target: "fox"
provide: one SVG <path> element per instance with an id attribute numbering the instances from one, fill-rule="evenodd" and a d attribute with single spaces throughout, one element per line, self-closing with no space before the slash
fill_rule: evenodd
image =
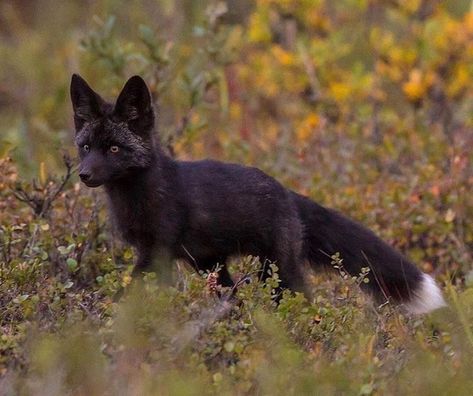
<path id="1" fill-rule="evenodd" d="M 368 282 L 360 285 L 378 303 L 389 302 L 402 306 L 413 314 L 424 314 L 447 305 L 440 289 L 433 278 L 416 267 L 408 258 L 381 239 L 366 227 L 333 209 L 325 207 L 298 193 L 288 189 L 258 168 L 213 160 L 185 161 L 177 160 L 167 154 L 159 141 L 155 126 L 156 115 L 151 94 L 144 80 L 136 75 L 128 79 L 114 103 L 108 102 L 95 92 L 81 76 L 73 73 L 70 88 L 76 144 L 79 157 L 78 176 L 87 187 L 96 188 L 103 185 L 107 198 L 111 218 L 125 241 L 134 248 L 136 258 L 132 275 L 138 276 L 152 267 L 154 257 L 163 252 L 171 258 L 184 260 L 197 271 L 212 271 L 219 265 L 217 282 L 222 288 L 235 286 L 235 282 L 228 270 L 227 263 L 231 257 L 246 255 L 259 257 L 262 263 L 275 263 L 279 268 L 280 290 L 308 293 L 304 270 L 307 263 L 315 270 L 331 267 L 332 256 L 337 253 L 342 260 L 344 270 L 352 276 L 358 276 L 366 267 Z M 267 264 L 263 264 L 261 280 L 268 276 Z"/>

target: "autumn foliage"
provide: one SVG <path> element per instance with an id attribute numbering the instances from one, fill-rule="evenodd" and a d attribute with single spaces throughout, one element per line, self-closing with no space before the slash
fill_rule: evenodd
<path id="1" fill-rule="evenodd" d="M 473 12 L 469 1 L 405 0 L 352 0 L 164 1 L 99 2 L 36 0 L 28 2 L 1 1 L 0 14 L 0 394 L 161 394 L 414 394 L 470 394 L 473 347 L 473 193 Z M 193 275 L 179 262 L 171 285 L 165 285 L 151 273 L 139 288 L 131 282 L 132 251 L 121 243 L 107 224 L 102 195 L 79 184 L 74 169 L 73 127 L 68 91 L 71 73 L 80 72 L 97 90 L 115 98 L 126 78 L 139 73 L 149 84 L 158 112 L 158 134 L 168 153 L 183 159 L 212 158 L 258 166 L 288 186 L 367 225 L 414 260 L 425 271 L 434 275 L 442 286 L 451 307 L 428 318 L 410 318 L 392 306 L 376 307 L 358 291 L 356 280 L 310 275 L 315 298 L 287 294 L 278 307 L 271 301 L 271 291 L 278 283 L 277 266 L 266 284 L 245 281 L 239 292 L 240 306 L 223 306 L 216 296 L 211 274 Z M 252 257 L 234 261 L 234 271 L 251 280 L 259 261 Z M 120 286 L 130 291 L 121 303 L 112 302 Z"/>

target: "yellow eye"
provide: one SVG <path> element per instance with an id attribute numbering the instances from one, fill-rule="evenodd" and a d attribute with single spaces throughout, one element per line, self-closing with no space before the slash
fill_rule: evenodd
<path id="1" fill-rule="evenodd" d="M 119 147 L 115 145 L 110 147 L 110 151 L 113 153 L 117 153 L 119 151 Z"/>

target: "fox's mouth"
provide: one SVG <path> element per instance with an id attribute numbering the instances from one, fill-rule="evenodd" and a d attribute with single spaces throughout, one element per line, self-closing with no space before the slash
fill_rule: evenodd
<path id="1" fill-rule="evenodd" d="M 91 188 L 95 188 L 101 186 L 102 184 L 101 182 L 93 181 L 83 181 L 83 182 L 87 187 Z"/>

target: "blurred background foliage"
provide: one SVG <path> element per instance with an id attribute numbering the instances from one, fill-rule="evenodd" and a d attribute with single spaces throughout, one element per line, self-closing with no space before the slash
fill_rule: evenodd
<path id="1" fill-rule="evenodd" d="M 433 382 L 439 394 L 466 394 L 471 387 L 473 259 L 473 165 L 473 3 L 468 0 L 293 0 L 223 1 L 161 0 L 103 1 L 4 0 L 0 2 L 0 299 L 1 305 L 0 374 L 9 380 L 1 383 L 13 392 L 17 373 L 29 372 L 26 391 L 38 395 L 43 388 L 60 395 L 64 386 L 93 395 L 120 388 L 122 382 L 103 379 L 111 372 L 128 378 L 132 387 L 152 394 L 153 387 L 164 387 L 164 394 L 198 394 L 203 391 L 251 393 L 288 389 L 294 394 L 311 392 L 370 394 L 428 393 Z M 100 193 L 80 187 L 74 174 L 62 183 L 64 153 L 74 153 L 69 83 L 72 72 L 78 72 L 104 97 L 114 99 L 129 76 L 140 73 L 149 84 L 158 112 L 159 137 L 170 154 L 183 159 L 213 158 L 258 166 L 291 187 L 366 224 L 444 283 L 453 308 L 440 322 L 408 321 L 397 310 L 373 313 L 362 296 L 352 299 L 340 282 L 313 278 L 316 299 L 310 304 L 295 296 L 275 309 L 264 290 L 253 285 L 243 299 L 250 307 L 222 321 L 215 317 L 190 348 L 177 354 L 164 334 L 206 313 L 209 305 L 204 282 L 183 271 L 179 287 L 135 298 L 147 298 L 162 309 L 140 306 L 132 297 L 121 307 L 111 303 L 111 297 L 121 284 L 128 285 L 132 254 L 106 231 Z M 134 330 L 122 328 L 126 304 L 143 313 L 143 326 L 158 333 L 148 334 L 141 346 L 124 344 Z M 85 349 L 83 360 L 68 347 L 80 339 Z M 168 314 L 176 319 L 163 328 L 157 323 Z M 416 351 L 411 360 L 405 356 L 404 344 Z M 43 334 L 62 331 L 63 341 Z M 419 374 L 412 379 L 413 366 Z"/>
<path id="2" fill-rule="evenodd" d="M 0 113 L 2 152 L 10 151 L 22 175 L 36 177 L 41 163 L 45 173 L 59 172 L 63 152 L 72 148 L 73 137 L 68 88 L 71 73 L 79 72 L 105 97 L 114 98 L 130 74 L 141 74 L 150 85 L 158 110 L 158 128 L 163 145 L 180 158 L 210 157 L 257 165 L 292 187 L 376 227 L 389 240 L 408 250 L 429 269 L 441 267 L 443 271 L 466 270 L 473 236 L 467 220 L 471 218 L 472 134 L 473 15 L 470 1 L 260 1 L 197 2 L 189 1 L 133 1 L 124 6 L 120 1 L 61 2 L 39 0 L 22 2 L 2 1 L 0 27 Z M 452 248 L 456 257 L 444 253 Z M 397 211 L 393 225 L 392 207 Z"/>

